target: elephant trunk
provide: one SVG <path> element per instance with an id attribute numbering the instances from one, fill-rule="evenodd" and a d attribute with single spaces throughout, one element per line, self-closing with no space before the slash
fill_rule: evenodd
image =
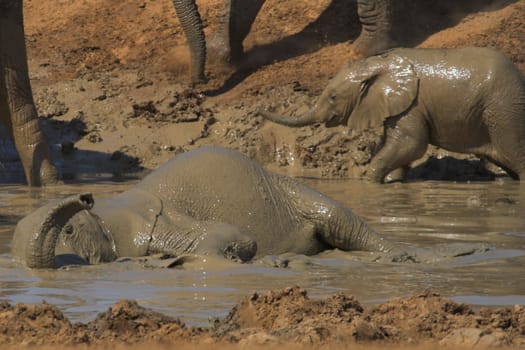
<path id="1" fill-rule="evenodd" d="M 308 112 L 302 115 L 298 116 L 285 116 L 272 113 L 268 112 L 269 111 L 261 110 L 257 111 L 257 114 L 265 118 L 266 119 L 282 125 L 293 127 L 301 127 L 313 124 L 320 121 L 314 108 Z"/>
<path id="2" fill-rule="evenodd" d="M 46 206 L 41 208 L 29 216 L 20 221 L 17 227 L 17 231 L 25 229 L 34 231 L 30 233 L 26 243 L 25 254 L 26 265 L 30 268 L 55 268 L 55 249 L 59 235 L 66 223 L 77 213 L 82 210 L 92 208 L 94 202 L 91 194 L 87 193 L 69 197 L 61 201 L 50 209 Z M 15 232 L 15 236 L 19 234 L 28 236 L 28 232 Z M 35 219 L 42 221 L 35 224 Z M 23 221 L 28 219 L 28 223 Z"/>
<path id="3" fill-rule="evenodd" d="M 202 22 L 195 0 L 173 0 L 173 3 L 182 28 L 186 36 L 190 50 L 191 60 L 191 78 L 193 83 L 205 82 L 206 80 L 204 73 L 206 54 L 206 45 Z"/>

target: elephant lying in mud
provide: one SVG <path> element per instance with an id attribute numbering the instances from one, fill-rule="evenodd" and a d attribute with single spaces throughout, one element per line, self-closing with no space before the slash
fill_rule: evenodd
<path id="1" fill-rule="evenodd" d="M 38 186 L 57 182 L 58 173 L 52 161 L 49 149 L 40 126 L 36 108 L 33 100 L 28 71 L 23 22 L 22 1 L 8 0 L 0 0 L 0 120 L 13 140 L 22 163 L 28 184 L 32 186 Z"/>
<path id="2" fill-rule="evenodd" d="M 243 41 L 249 33 L 251 27 L 259 11 L 266 0 L 227 0 L 222 20 L 222 25 L 216 37 L 215 45 L 219 57 L 227 62 L 237 62 L 243 57 Z M 391 0 L 357 0 L 358 13 L 362 27 L 361 33 L 354 44 L 357 52 L 364 56 L 377 53 L 394 46 L 390 31 L 391 27 Z M 172 0 L 182 27 L 187 37 L 191 55 L 192 83 L 202 82 L 206 80 L 204 72 L 206 57 L 206 42 L 202 23 L 195 0 Z"/>
<path id="3" fill-rule="evenodd" d="M 29 268 L 54 268 L 57 254 L 65 253 L 76 254 L 91 264 L 112 261 L 121 256 L 142 256 L 161 253 L 177 256 L 189 253 L 204 254 L 218 254 L 234 260 L 247 261 L 256 256 L 292 252 L 310 255 L 332 247 L 344 250 L 364 250 L 384 252 L 395 261 L 404 260 L 405 254 L 382 238 L 348 208 L 316 191 L 287 177 L 266 172 L 258 164 L 237 152 L 222 148 L 206 147 L 179 155 L 145 178 L 134 187 L 112 198 L 93 201 L 91 194 L 80 194 L 43 206 L 18 222 L 12 244 L 13 255 L 23 259 Z"/>
<path id="4" fill-rule="evenodd" d="M 484 157 L 502 167 L 514 178 L 525 179 L 525 79 L 512 62 L 499 52 L 488 48 L 464 48 L 460 49 L 395 49 L 381 55 L 366 58 L 343 67 L 330 82 L 311 111 L 302 116 L 286 117 L 260 110 L 262 116 L 277 123 L 297 127 L 322 122 L 328 127 L 345 124 L 352 130 L 359 132 L 369 128 L 384 126 L 384 144 L 371 160 L 369 177 L 376 182 L 383 182 L 386 175 L 393 170 L 408 167 L 411 162 L 423 156 L 429 143 L 454 152 L 471 153 Z"/>

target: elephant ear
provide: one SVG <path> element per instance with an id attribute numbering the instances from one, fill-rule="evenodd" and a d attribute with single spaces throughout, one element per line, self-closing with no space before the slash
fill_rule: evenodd
<path id="1" fill-rule="evenodd" d="M 136 188 L 124 192 L 113 198 L 99 205 L 94 207 L 93 211 L 101 217 L 112 236 L 115 242 L 118 256 L 141 256 L 146 255 L 153 229 L 163 209 L 163 203 L 158 197 L 146 191 Z"/>
<path id="2" fill-rule="evenodd" d="M 348 125 L 351 129 L 360 130 L 382 126 L 384 122 L 387 118 L 399 115 L 408 109 L 414 102 L 417 96 L 419 85 L 419 79 L 415 73 L 413 65 L 405 58 L 400 56 L 386 53 L 385 55 L 371 57 L 364 60 L 362 67 L 356 74 L 354 78 L 357 84 L 361 84 L 360 91 L 356 104 L 348 120 Z"/>

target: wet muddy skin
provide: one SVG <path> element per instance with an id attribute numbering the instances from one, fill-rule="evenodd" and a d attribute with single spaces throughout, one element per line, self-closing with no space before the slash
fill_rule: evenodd
<path id="1" fill-rule="evenodd" d="M 133 260 L 125 259 L 112 263 L 93 266 L 73 266 L 55 271 L 26 270 L 10 256 L 10 240 L 18 218 L 52 199 L 83 191 L 92 191 L 100 196 L 110 196 L 131 186 L 135 181 L 117 183 L 107 182 L 61 186 L 54 189 L 32 190 L 22 186 L 2 186 L 0 197 L 0 299 L 12 302 L 38 303 L 43 300 L 58 306 L 73 322 L 90 320 L 120 299 L 135 299 L 142 305 L 182 319 L 190 325 L 207 325 L 209 317 L 222 317 L 243 297 L 253 291 L 263 291 L 297 284 L 308 290 L 311 297 L 327 296 L 339 291 L 356 296 L 362 303 L 376 303 L 428 289 L 455 300 L 476 305 L 512 305 L 525 303 L 525 281 L 522 276 L 525 259 L 525 222 L 520 218 L 524 208 L 525 188 L 519 183 L 506 178 L 491 182 L 462 183 L 436 182 L 378 185 L 362 181 L 335 181 L 300 179 L 313 187 L 346 204 L 363 217 L 371 226 L 391 240 L 416 253 L 423 260 L 417 264 L 375 263 L 373 253 L 329 251 L 313 257 L 286 255 L 278 257 L 266 257 L 249 264 L 239 264 L 203 256 L 190 259 L 184 266 L 171 269 L 158 268 L 163 262 L 150 258 Z"/>
<path id="2" fill-rule="evenodd" d="M 191 325 L 209 325 L 208 317 L 225 317 L 234 304 L 254 300 L 252 291 L 260 291 L 259 300 L 273 299 L 262 313 L 287 315 L 278 305 L 288 306 L 293 316 L 309 310 L 293 302 L 302 295 L 288 297 L 286 287 L 296 284 L 308 291 L 309 298 L 327 297 L 339 292 L 354 296 L 366 307 L 382 307 L 386 328 L 413 323 L 429 339 L 428 326 L 446 332 L 452 313 L 443 311 L 450 301 L 436 302 L 428 289 L 461 302 L 487 306 L 506 305 L 515 311 L 518 326 L 525 324 L 525 309 L 511 305 L 525 303 L 525 222 L 523 218 L 525 188 L 507 178 L 494 178 L 476 158 L 458 159 L 457 155 L 430 150 L 431 161 L 413 168 L 408 178 L 417 182 L 380 186 L 361 181 L 301 180 L 346 204 L 386 237 L 423 257 L 421 264 L 374 263 L 375 256 L 361 252 L 346 253 L 332 251 L 313 257 L 293 256 L 269 257 L 244 265 L 198 257 L 179 268 L 163 269 L 157 259 L 131 260 L 52 271 L 33 271 L 22 268 L 10 255 L 10 244 L 16 220 L 50 200 L 87 190 L 108 197 L 133 185 L 138 179 L 126 179 L 128 170 L 155 169 L 175 154 L 206 145 L 221 145 L 242 151 L 270 169 L 285 172 L 311 171 L 313 176 L 330 178 L 361 177 L 375 147 L 374 136 L 347 134 L 344 127 L 334 128 L 313 127 L 296 130 L 263 122 L 254 112 L 260 108 L 279 107 L 286 113 L 304 113 L 342 65 L 353 59 L 350 48 L 360 29 L 353 2 L 344 0 L 267 1 L 245 42 L 247 57 L 244 69 L 234 73 L 210 64 L 209 83 L 201 88 L 187 90 L 188 55 L 185 38 L 168 1 L 64 2 L 26 1 L 24 12 L 31 81 L 37 108 L 63 174 L 71 185 L 31 191 L 21 183 L 21 167 L 10 168 L 17 154 L 6 152 L 1 129 L 0 135 L 0 300 L 30 303 L 19 324 L 8 317 L 11 311 L 0 303 L 2 325 L 14 337 L 4 343 L 0 331 L 0 348 L 10 344 L 16 349 L 36 332 L 44 344 L 64 344 L 64 334 L 46 325 L 59 323 L 43 311 L 36 323 L 34 309 L 50 310 L 56 305 L 70 321 L 92 321 L 98 312 L 137 311 L 118 299 L 133 298 L 141 305 L 174 316 Z M 524 0 L 500 0 L 424 2 L 407 0 L 395 22 L 396 34 L 405 46 L 429 48 L 487 46 L 498 48 L 524 73 Z M 223 0 L 200 0 L 199 5 L 210 35 L 218 26 Z M 493 317 L 491 306 L 482 317 L 492 329 L 482 334 L 494 334 L 513 323 L 506 318 Z M 145 323 L 128 326 L 134 341 L 146 339 L 135 331 Z M 413 335 L 401 332 L 395 340 L 413 344 Z M 340 303 L 332 303 L 334 319 L 340 325 Z M 473 320 L 457 327 L 478 327 L 478 314 L 472 314 Z M 399 296 L 411 297 L 386 303 L 385 307 L 375 304 Z M 162 338 L 178 342 L 177 336 L 168 337 L 169 327 Z M 77 174 L 114 174 L 105 178 Z M 468 338 L 460 328 L 455 340 Z M 513 329 L 523 338 L 523 325 Z M 112 332 L 113 323 L 107 321 L 106 330 Z M 44 299 L 52 305 L 36 305 Z M 20 323 L 25 326 L 26 333 L 20 333 Z M 456 258 L 442 258 L 455 252 Z M 313 317 L 327 314 L 324 309 Z"/>

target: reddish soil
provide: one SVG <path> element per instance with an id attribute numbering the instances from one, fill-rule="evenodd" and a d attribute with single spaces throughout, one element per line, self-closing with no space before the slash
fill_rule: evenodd
<path id="1" fill-rule="evenodd" d="M 525 347 L 525 308 L 521 306 L 510 308 L 481 308 L 476 310 L 465 304 L 458 303 L 429 292 L 392 300 L 375 306 L 364 307 L 352 296 L 337 294 L 322 300 L 309 299 L 306 291 L 298 287 L 291 287 L 281 290 L 251 294 L 239 302 L 224 319 L 214 320 L 208 328 L 194 328 L 184 325 L 181 321 L 141 307 L 134 301 L 124 300 L 120 301 L 88 323 L 72 323 L 54 306 L 44 303 L 37 305 L 18 304 L 14 306 L 4 303 L 0 305 L 0 343 L 2 347 L 26 345 L 37 346 L 48 345 L 105 347 L 119 345 L 183 345 L 206 346 L 216 345 L 241 347 L 258 345 L 273 346 L 288 344 L 304 347 L 317 347 L 322 346 L 341 347 L 353 344 L 384 346 L 439 346 L 474 348 L 499 347 Z"/>
<path id="2" fill-rule="evenodd" d="M 273 169 L 282 172 L 299 172 L 322 177 L 360 177 L 381 141 L 381 129 L 356 135 L 342 126 L 327 129 L 323 125 L 292 129 L 264 121 L 254 113 L 258 108 L 272 108 L 287 113 L 306 111 L 331 78 L 344 63 L 353 60 L 352 45 L 360 30 L 353 0 L 266 1 L 245 43 L 247 55 L 237 70 L 213 64 L 213 48 L 208 49 L 211 63 L 206 67 L 210 83 L 192 88 L 188 85 L 189 55 L 181 29 L 170 1 L 134 0 L 122 2 L 95 0 L 49 2 L 26 0 L 25 5 L 26 31 L 32 81 L 39 112 L 45 120 L 46 131 L 66 179 L 74 177 L 77 172 L 122 174 L 142 168 L 154 169 L 178 152 L 209 144 L 221 145 L 237 149 Z M 505 52 L 524 73 L 525 1 L 501 0 L 458 1 L 446 0 L 440 2 L 399 0 L 396 4 L 394 35 L 400 45 L 427 47 L 493 46 Z M 428 163 L 417 162 L 409 177 L 445 179 L 486 178 L 492 176 L 474 156 L 458 155 L 462 162 L 446 156 L 458 156 L 432 147 L 428 153 L 432 157 Z M 198 4 L 205 24 L 208 42 L 212 44 L 223 0 L 199 0 Z"/>

